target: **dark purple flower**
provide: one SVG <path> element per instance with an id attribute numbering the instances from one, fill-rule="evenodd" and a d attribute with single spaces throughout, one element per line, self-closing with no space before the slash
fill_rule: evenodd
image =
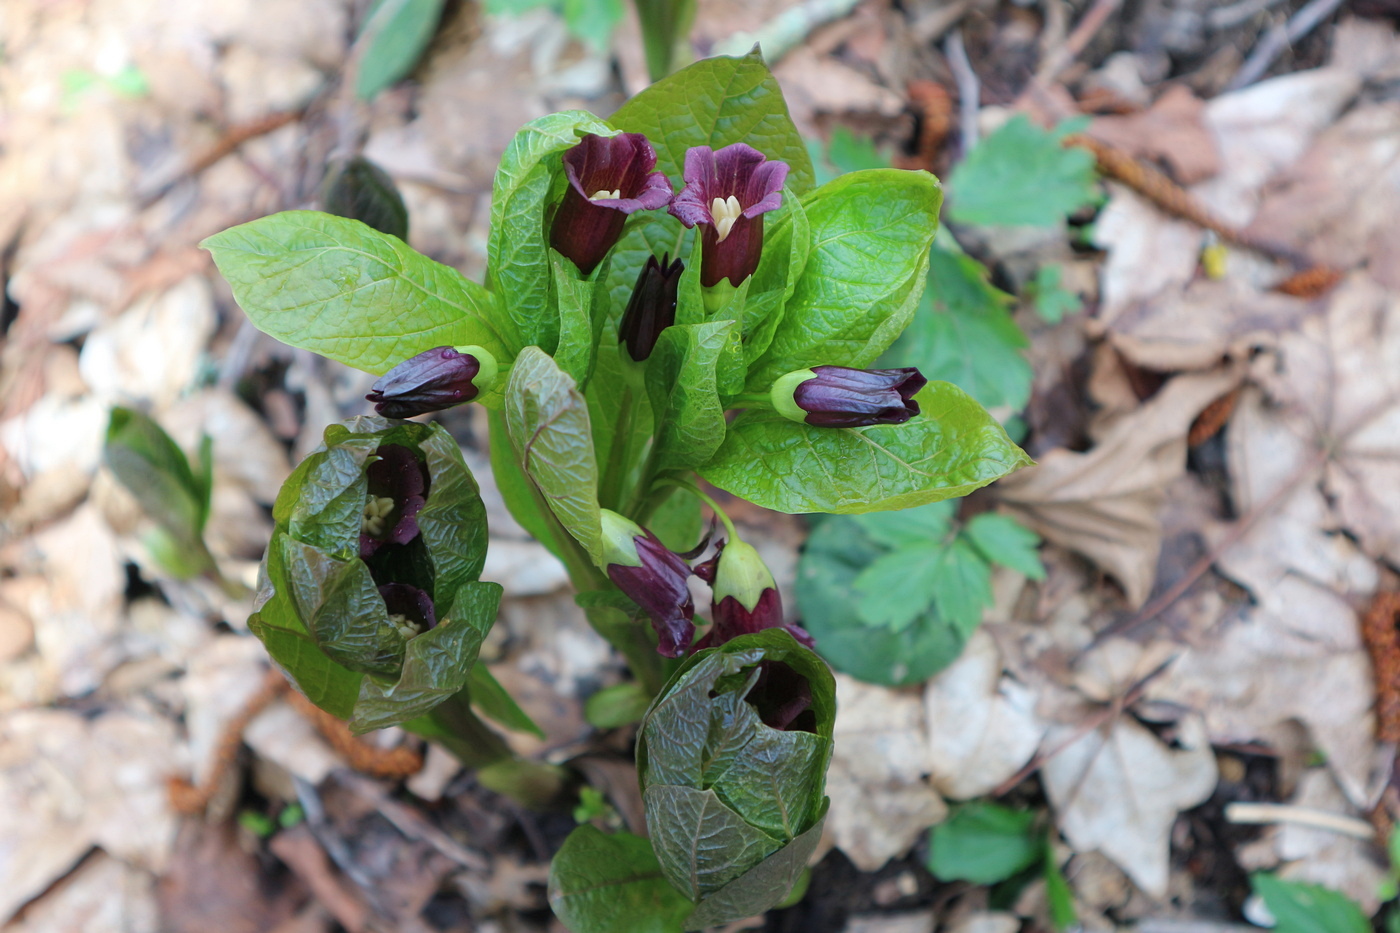
<path id="1" fill-rule="evenodd" d="M 669 262 L 669 253 L 665 253 L 659 263 L 655 256 L 649 256 L 639 275 L 635 286 L 619 325 L 619 338 L 627 347 L 629 355 L 634 361 L 641 362 L 649 357 L 662 331 L 675 323 L 678 285 L 684 266 L 680 258 Z"/>
<path id="2" fill-rule="evenodd" d="M 901 424 L 920 412 L 919 405 L 912 397 L 928 382 L 916 368 L 881 370 L 863 370 L 831 365 L 822 365 L 789 373 L 775 381 L 770 394 L 774 407 L 779 413 L 792 420 L 823 427 L 859 427 L 881 424 Z"/>
<path id="3" fill-rule="evenodd" d="M 624 133 L 609 137 L 590 134 L 563 154 L 563 162 L 569 185 L 553 219 L 550 231 L 550 246 L 575 264 L 583 275 L 588 276 L 620 238 L 627 215 L 639 210 L 653 210 L 666 206 L 672 195 L 670 180 L 662 173 L 653 171 L 656 163 L 656 152 L 643 134 Z"/>
<path id="4" fill-rule="evenodd" d="M 443 410 L 472 400 L 493 384 L 497 371 L 497 365 L 493 355 L 478 346 L 455 347 L 445 346 L 425 351 L 400 363 L 374 383 L 366 398 L 374 403 L 377 413 L 385 417 L 402 418 Z"/>
<path id="5" fill-rule="evenodd" d="M 753 546 L 737 539 L 719 543 L 714 557 L 696 566 L 693 573 L 713 586 L 712 616 L 714 625 L 695 646 L 696 650 L 719 646 L 736 637 L 775 627 L 785 628 L 799 642 L 809 648 L 815 646 L 812 637 L 800 627 L 784 623 L 781 597 L 770 572 Z"/>
<path id="6" fill-rule="evenodd" d="M 604 554 L 608 578 L 647 613 L 658 636 L 658 652 L 667 657 L 679 657 L 689 649 L 694 633 L 694 603 L 686 582 L 692 571 L 681 557 L 668 549 L 649 531 L 605 508 L 602 512 Z"/>
<path id="7" fill-rule="evenodd" d="M 375 454 L 377 459 L 367 467 L 368 495 L 363 515 L 360 539 L 360 557 L 367 561 L 386 543 L 407 544 L 419 535 L 417 516 L 425 504 L 430 480 L 426 465 L 412 449 L 401 445 L 380 445 Z"/>
<path id="8" fill-rule="evenodd" d="M 763 213 L 781 207 L 781 190 L 789 169 L 786 163 L 767 160 L 763 154 L 741 142 L 715 151 L 708 147 L 693 147 L 687 151 L 683 175 L 686 186 L 671 202 L 669 211 L 687 227 L 701 226 L 701 285 L 708 288 L 727 278 L 735 288 L 758 267 L 763 242 Z"/>
<path id="9" fill-rule="evenodd" d="M 434 627 L 437 622 L 431 596 L 422 589 L 408 584 L 392 583 L 377 587 L 385 603 L 390 620 L 407 639 Z"/>

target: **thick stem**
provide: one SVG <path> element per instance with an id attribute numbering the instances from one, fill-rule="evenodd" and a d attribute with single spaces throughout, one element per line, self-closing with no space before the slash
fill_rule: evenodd
<path id="1" fill-rule="evenodd" d="M 629 455 L 633 430 L 634 394 L 631 385 L 624 385 L 620 400 L 607 462 L 601 478 L 599 500 L 602 507 L 617 510 L 620 500 L 630 459 Z"/>

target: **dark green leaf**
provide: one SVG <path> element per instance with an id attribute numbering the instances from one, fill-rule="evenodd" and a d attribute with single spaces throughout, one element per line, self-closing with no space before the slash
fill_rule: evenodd
<path id="1" fill-rule="evenodd" d="M 547 896 L 552 910 L 572 933 L 680 933 L 683 920 L 693 907 L 664 878 L 648 840 L 626 833 L 607 835 L 587 824 L 572 831 L 551 863 Z"/>
<path id="2" fill-rule="evenodd" d="M 884 169 L 854 173 L 840 177 L 802 199 L 811 233 L 811 251 L 766 352 L 749 371 L 749 391 L 766 391 L 779 375 L 824 363 L 863 368 L 874 362 L 908 325 L 923 289 L 929 249 L 937 229 L 941 192 L 938 180 L 928 173 Z"/>
<path id="3" fill-rule="evenodd" d="M 839 670 L 866 681 L 895 686 L 922 681 L 957 658 L 969 633 L 941 618 L 932 607 L 901 631 L 862 624 L 853 586 L 856 576 L 885 551 L 864 532 L 857 519 L 841 516 L 824 520 L 810 536 L 799 563 L 796 591 L 800 613 L 806 627 L 816 640 L 818 651 Z"/>
<path id="4" fill-rule="evenodd" d="M 1052 924 L 1057 933 L 1064 933 L 1078 922 L 1073 894 L 1060 868 L 1052 847 L 1047 840 L 1044 850 L 1045 855 L 1044 862 L 1047 900 Z"/>
<path id="5" fill-rule="evenodd" d="M 286 534 L 277 532 L 268 548 L 279 548 L 287 589 L 297 614 L 316 643 L 327 656 L 349 670 L 397 677 L 404 656 L 404 638 L 389 619 L 387 610 L 367 565 L 358 559 L 341 560 L 319 548 L 299 542 Z"/>
<path id="6" fill-rule="evenodd" d="M 517 703 L 492 674 L 487 666 L 478 661 L 472 667 L 468 684 L 471 704 L 485 716 L 510 729 L 534 735 L 540 739 L 545 739 L 545 733 Z"/>
<path id="7" fill-rule="evenodd" d="M 401 674 L 393 684 L 370 676 L 363 681 L 350 726 L 357 734 L 398 724 L 425 714 L 445 699 L 461 690 L 468 682 L 482 642 L 494 623 L 502 589 L 498 583 L 468 582 L 458 590 L 449 615 L 431 629 L 407 640 Z"/>
<path id="8" fill-rule="evenodd" d="M 501 327 L 513 354 L 532 344 L 552 353 L 559 339 L 558 318 L 551 310 L 550 295 L 552 271 L 544 217 L 556 179 L 562 174 L 561 152 L 574 146 L 586 133 L 612 137 L 616 133 L 590 114 L 579 110 L 551 114 L 528 123 L 518 131 L 502 156 L 494 179 L 488 240 L 488 285 L 499 297 L 504 313 Z"/>
<path id="9" fill-rule="evenodd" d="M 599 690 L 588 698 L 584 706 L 585 720 L 597 728 L 604 729 L 618 728 L 641 720 L 652 699 L 640 684 L 630 681 Z"/>
<path id="10" fill-rule="evenodd" d="M 990 284 L 984 267 L 968 256 L 935 247 L 931 250 L 927 290 L 910 326 L 882 360 L 882 366 L 916 366 L 928 379 L 952 382 L 987 407 L 1005 406 L 1019 412 L 1029 400 L 1033 372 L 1023 353 L 1028 341 L 1007 310 L 1013 299 Z"/>
<path id="11" fill-rule="evenodd" d="M 700 790 L 687 786 L 653 784 L 645 788 L 643 797 L 653 846 L 665 877 L 682 894 L 694 901 L 718 890 L 760 863 L 783 846 L 783 842 L 750 825 L 723 803 L 713 790 Z"/>
<path id="12" fill-rule="evenodd" d="M 930 837 L 929 870 L 942 881 L 962 880 L 981 885 L 989 885 L 1011 878 L 1041 859 L 1044 842 L 1034 830 L 1035 814 L 1029 811 L 1017 811 L 993 803 L 978 801 L 959 807 L 942 823 L 932 828 Z"/>
<path id="13" fill-rule="evenodd" d="M 801 195 L 813 186 L 812 166 L 804 144 L 790 118 L 779 86 L 756 50 L 741 58 L 719 57 L 702 60 L 654 84 L 629 100 L 609 121 L 622 131 L 646 134 L 658 153 L 658 170 L 665 172 L 680 189 L 685 152 L 693 146 L 707 146 L 716 149 L 738 142 L 746 143 L 772 159 L 789 163 L 788 185 Z"/>
<path id="14" fill-rule="evenodd" d="M 663 331 L 648 361 L 646 380 L 652 410 L 655 414 L 655 444 L 656 470 L 661 471 L 693 468 L 707 461 L 719 447 L 725 435 L 724 409 L 720 401 L 716 372 L 721 354 L 732 339 L 736 324 L 726 319 L 712 323 L 670 326 Z"/>
<path id="15" fill-rule="evenodd" d="M 356 156 L 348 161 L 332 165 L 323 183 L 322 192 L 323 207 L 327 213 L 359 221 L 383 233 L 393 235 L 404 241 L 408 240 L 408 214 L 401 195 L 389 174 L 362 156 Z"/>
<path id="16" fill-rule="evenodd" d="M 498 329 L 501 314 L 492 295 L 454 270 L 425 258 L 397 239 L 355 221 L 311 211 L 287 211 L 231 228 L 203 241 L 249 319 L 264 332 L 292 346 L 314 351 L 353 367 L 380 374 L 409 357 L 438 346 L 479 345 L 492 352 L 503 366 L 512 356 Z"/>
<path id="17" fill-rule="evenodd" d="M 955 169 L 949 181 L 952 194 L 948 216 L 959 223 L 986 226 L 1031 226 L 1050 227 L 1063 222 L 1066 216 L 1094 199 L 1095 156 L 1081 148 L 1065 148 L 1060 144 L 1063 136 L 1079 127 L 1064 123 L 1056 132 L 1048 132 L 1032 124 L 1026 116 L 1020 113 L 979 143 Z"/>
<path id="18" fill-rule="evenodd" d="M 375 0 L 367 13 L 364 28 L 377 30 L 364 50 L 356 80 L 356 94 L 367 101 L 411 72 L 432 38 L 441 15 L 444 0 Z M 381 8 L 396 7 L 384 10 L 386 15 L 378 15 Z"/>
<path id="19" fill-rule="evenodd" d="M 485 562 L 488 543 L 487 515 L 475 480 L 456 442 L 441 425 L 431 424 L 417 445 L 428 468 L 431 481 L 425 505 L 416 518 L 435 571 L 436 607 L 440 617 L 445 614 L 462 584 L 478 579 Z"/>
<path id="20" fill-rule="evenodd" d="M 640 22 L 649 75 L 651 82 L 660 81 L 671 72 L 673 62 L 678 54 L 688 54 L 686 38 L 695 16 L 696 0 L 637 0 L 634 4 Z M 687 51 L 677 52 L 683 45 Z"/>
<path id="21" fill-rule="evenodd" d="M 982 513 L 968 522 L 963 533 L 986 559 L 1017 571 L 1032 579 L 1041 580 L 1045 579 L 1045 570 L 1038 553 L 1039 536 L 1010 517 L 994 513 Z"/>
<path id="22" fill-rule="evenodd" d="M 1359 907 L 1345 895 L 1322 886 L 1295 881 L 1288 881 L 1269 874 L 1258 873 L 1251 876 L 1251 884 L 1276 920 L 1275 933 L 1370 933 L 1371 925 Z"/>
<path id="23" fill-rule="evenodd" d="M 127 408 L 116 407 L 111 410 L 104 450 L 104 461 L 117 480 L 133 494 L 145 513 L 172 537 L 178 546 L 202 548 L 200 536 L 207 516 L 207 489 L 202 479 L 196 477 L 185 454 L 156 422 L 144 414 Z"/>
<path id="24" fill-rule="evenodd" d="M 903 425 L 882 425 L 856 429 L 834 429 L 795 423 L 772 411 L 746 411 L 731 423 L 721 448 L 701 472 L 709 482 L 762 506 L 787 513 L 823 512 L 852 513 L 897 509 L 963 496 L 1031 462 L 980 405 L 950 383 L 932 382 L 915 397 L 923 413 Z"/>
<path id="25" fill-rule="evenodd" d="M 600 512 L 597 497 L 598 476 L 587 406 L 570 377 L 559 369 L 552 359 L 536 347 L 528 347 L 518 357 L 507 384 L 505 418 L 508 433 L 525 474 L 531 478 L 560 522 L 598 564 L 602 560 Z"/>

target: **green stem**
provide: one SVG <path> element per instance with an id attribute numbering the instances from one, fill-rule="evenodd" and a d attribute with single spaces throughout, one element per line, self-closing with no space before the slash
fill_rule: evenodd
<path id="1" fill-rule="evenodd" d="M 730 397 L 727 401 L 727 408 L 751 408 L 773 410 L 773 404 L 769 393 L 748 393 Z"/>
<path id="2" fill-rule="evenodd" d="M 667 477 L 658 480 L 654 485 L 659 486 L 671 486 L 688 491 L 710 507 L 722 523 L 731 539 L 737 539 L 738 535 L 732 522 L 724 511 L 712 497 L 705 493 L 697 486 L 687 480 L 675 477 Z"/>
<path id="3" fill-rule="evenodd" d="M 603 507 L 616 510 L 619 504 L 629 461 L 628 455 L 632 437 L 634 404 L 633 391 L 631 385 L 624 385 L 621 396 L 608 458 L 602 477 L 599 493 L 599 501 Z"/>

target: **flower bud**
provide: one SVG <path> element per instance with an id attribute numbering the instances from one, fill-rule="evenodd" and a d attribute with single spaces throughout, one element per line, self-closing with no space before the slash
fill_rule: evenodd
<path id="1" fill-rule="evenodd" d="M 686 582 L 692 571 L 680 556 L 669 550 L 650 532 L 611 510 L 603 509 L 601 513 L 604 549 L 605 571 L 612 582 L 648 614 L 658 637 L 658 652 L 667 657 L 680 657 L 690 646 L 694 632 L 694 603 Z"/>
<path id="2" fill-rule="evenodd" d="M 346 161 L 336 163 L 329 168 L 322 187 L 322 201 L 325 212 L 360 221 L 380 232 L 393 235 L 404 241 L 408 239 L 408 216 L 405 204 L 391 177 L 383 169 L 361 156 L 357 156 Z"/>
<path id="3" fill-rule="evenodd" d="M 813 647 L 814 643 L 810 635 L 797 626 L 784 624 L 781 597 L 771 574 L 763 560 L 752 546 L 736 538 L 718 544 L 715 556 L 695 567 L 695 574 L 713 586 L 713 628 L 694 646 L 699 650 L 721 645 L 739 636 L 771 628 L 783 628 L 806 647 Z"/>
<path id="4" fill-rule="evenodd" d="M 779 208 L 782 202 L 781 190 L 789 169 L 786 163 L 767 160 L 763 154 L 741 142 L 716 151 L 708 147 L 693 147 L 687 151 L 683 173 L 685 187 L 671 202 L 669 211 L 688 228 L 701 227 L 701 286 L 711 288 L 726 278 L 736 288 L 757 269 L 763 245 L 763 213 Z"/>
<path id="5" fill-rule="evenodd" d="M 626 345 L 629 356 L 636 362 L 644 361 L 649 357 L 662 331 L 675 323 L 678 286 L 684 266 L 680 258 L 670 262 L 668 252 L 659 261 L 653 256 L 649 256 L 640 273 L 632 294 L 619 324 L 619 340 Z"/>
<path id="6" fill-rule="evenodd" d="M 426 467 L 410 449 L 401 445 L 387 444 L 376 448 L 374 461 L 366 469 L 368 492 L 363 511 L 360 533 L 360 557 L 368 561 L 385 543 L 406 545 L 419 535 L 417 516 L 425 503 L 430 480 Z"/>
<path id="7" fill-rule="evenodd" d="M 376 413 L 386 417 L 405 418 L 441 410 L 471 401 L 493 384 L 497 373 L 497 365 L 493 354 L 478 346 L 450 347 L 444 346 L 425 351 L 400 363 L 374 383 L 366 398 L 375 404 Z"/>
<path id="8" fill-rule="evenodd" d="M 664 173 L 654 172 L 656 153 L 643 134 L 624 133 L 609 137 L 589 134 L 562 155 L 568 186 L 551 224 L 550 246 L 575 264 L 584 276 L 589 275 L 621 237 L 627 216 L 639 210 L 653 210 L 665 206 L 672 196 L 671 183 Z"/>
<path id="9" fill-rule="evenodd" d="M 791 420 L 822 427 L 860 427 L 882 424 L 901 424 L 920 412 L 919 405 L 912 397 L 928 382 L 917 369 L 863 370 L 823 364 L 807 370 L 790 372 L 776 380 L 771 389 L 770 396 L 775 410 Z"/>

